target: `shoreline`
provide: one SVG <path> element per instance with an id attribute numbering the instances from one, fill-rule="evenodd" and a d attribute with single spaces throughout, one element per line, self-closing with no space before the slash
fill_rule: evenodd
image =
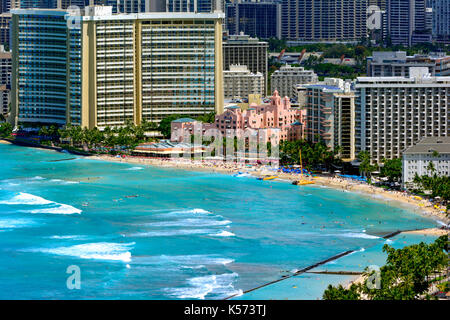
<path id="1" fill-rule="evenodd" d="M 181 161 L 165 160 L 153 158 L 133 157 L 118 158 L 110 155 L 93 155 L 86 158 L 95 160 L 116 162 L 141 165 L 146 165 L 164 168 L 172 168 L 191 171 L 210 172 L 231 175 L 239 172 L 247 172 L 252 176 L 256 178 L 261 177 L 267 174 L 271 174 L 278 177 L 276 180 L 283 182 L 292 182 L 300 179 L 299 175 L 286 173 L 274 172 L 270 173 L 262 167 L 255 167 L 249 168 L 242 164 L 230 163 L 221 163 L 201 161 Z M 450 218 L 445 216 L 440 209 L 437 209 L 425 199 L 421 200 L 416 199 L 413 195 L 398 191 L 388 191 L 381 188 L 344 178 L 317 176 L 312 179 L 308 179 L 315 182 L 315 184 L 343 191 L 358 193 L 364 196 L 368 196 L 375 200 L 388 201 L 392 200 L 411 207 L 412 211 L 417 214 L 440 221 L 446 225 L 450 225 Z"/>

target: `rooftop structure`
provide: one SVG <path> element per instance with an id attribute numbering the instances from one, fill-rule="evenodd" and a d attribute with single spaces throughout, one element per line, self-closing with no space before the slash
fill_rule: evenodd
<path id="1" fill-rule="evenodd" d="M 182 143 L 174 142 L 166 140 L 162 140 L 157 143 L 144 143 L 139 145 L 134 149 L 132 153 L 136 155 L 166 158 L 175 156 L 180 157 L 185 154 L 192 155 L 200 155 L 204 153 L 207 148 L 202 145 L 197 145 L 189 143 Z"/>
<path id="2" fill-rule="evenodd" d="M 398 76 L 409 77 L 409 68 L 424 67 L 428 68 L 428 72 L 433 76 L 443 76 L 450 75 L 450 56 L 448 56 L 444 53 L 416 54 L 413 56 L 407 56 L 406 52 L 402 51 L 396 52 L 373 52 L 373 56 L 367 58 L 367 72 L 368 76 L 377 77 L 383 76 L 387 77 L 392 76 Z"/>

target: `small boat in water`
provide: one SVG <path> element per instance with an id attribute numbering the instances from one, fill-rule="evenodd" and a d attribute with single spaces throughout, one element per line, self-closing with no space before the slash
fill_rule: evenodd
<path id="1" fill-rule="evenodd" d="M 262 179 L 262 180 L 266 181 L 269 180 L 273 180 L 277 178 L 279 176 L 267 176 Z"/>

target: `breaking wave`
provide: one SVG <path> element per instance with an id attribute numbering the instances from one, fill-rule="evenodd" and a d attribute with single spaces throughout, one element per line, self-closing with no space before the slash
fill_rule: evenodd
<path id="1" fill-rule="evenodd" d="M 65 247 L 45 248 L 26 250 L 24 251 L 48 253 L 59 255 L 78 257 L 84 259 L 107 260 L 114 261 L 131 262 L 131 253 L 130 251 L 135 243 L 134 242 L 125 244 L 119 243 L 97 242 L 99 243 L 89 243 Z"/>
<path id="2" fill-rule="evenodd" d="M 170 295 L 180 299 L 205 299 L 209 295 L 213 295 L 215 299 L 225 298 L 237 294 L 241 294 L 242 291 L 234 289 L 233 283 L 239 275 L 235 273 L 226 273 L 226 274 L 202 276 L 188 279 L 188 287 L 174 288 L 167 289 Z"/>
<path id="3" fill-rule="evenodd" d="M 8 200 L 6 200 L 0 201 L 0 204 L 17 205 L 41 205 L 55 203 L 41 197 L 26 193 L 20 192 L 20 193 L 16 195 L 12 198 Z"/>
<path id="4" fill-rule="evenodd" d="M 231 224 L 232 222 L 228 220 L 213 220 L 193 218 L 187 218 L 189 219 L 184 219 L 172 221 L 152 222 L 145 225 L 150 226 L 191 226 L 196 227 L 213 226 L 217 226 Z"/>
<path id="5" fill-rule="evenodd" d="M 223 230 L 218 233 L 212 234 L 210 234 L 210 236 L 225 237 L 230 237 L 235 236 L 235 234 L 231 232 Z"/>
<path id="6" fill-rule="evenodd" d="M 49 207 L 41 208 L 30 210 L 21 210 L 22 212 L 33 213 L 39 213 L 62 214 L 79 214 L 83 211 L 72 206 L 66 204 L 62 204 L 52 201 L 43 198 L 38 196 L 27 193 L 21 192 L 8 200 L 4 200 L 0 201 L 0 204 L 13 205 L 32 205 L 36 206 L 53 205 Z"/>

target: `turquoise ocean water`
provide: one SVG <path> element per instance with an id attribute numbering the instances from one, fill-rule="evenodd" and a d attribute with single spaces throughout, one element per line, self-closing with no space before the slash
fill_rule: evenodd
<path id="1" fill-rule="evenodd" d="M 378 199 L 318 186 L 297 186 L 275 181 L 259 181 L 254 178 L 150 167 L 142 165 L 102 162 L 79 157 L 67 154 L 0 144 L 0 299 L 222 299 L 279 278 L 288 271 L 302 268 L 347 250 L 369 251 L 386 242 L 379 237 L 398 229 L 410 229 L 438 226 L 437 222 L 413 213 L 410 208 Z M 293 297 L 314 298 L 321 295 L 317 286 L 305 275 L 306 280 Z M 81 269 L 81 289 L 69 290 L 66 284 L 68 276 L 66 270 L 73 264 Z M 260 299 L 276 299 L 278 294 L 276 289 L 267 288 L 256 296 Z"/>

